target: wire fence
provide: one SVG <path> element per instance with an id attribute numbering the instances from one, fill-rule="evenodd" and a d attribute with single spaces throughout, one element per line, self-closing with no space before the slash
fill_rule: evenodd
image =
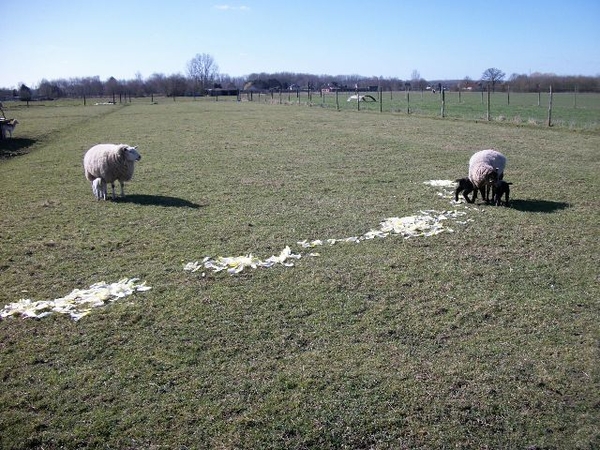
<path id="1" fill-rule="evenodd" d="M 559 93 L 546 92 L 532 93 L 453 91 L 397 91 L 313 92 L 305 91 L 255 92 L 241 92 L 238 101 L 254 101 L 275 104 L 297 105 L 319 107 L 344 111 L 391 113 L 459 120 L 504 122 L 519 125 L 564 127 L 571 129 L 600 132 L 600 94 L 596 93 L 563 92 Z"/>

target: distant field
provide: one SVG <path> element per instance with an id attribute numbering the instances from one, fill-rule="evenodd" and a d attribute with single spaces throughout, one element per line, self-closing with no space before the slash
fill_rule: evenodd
<path id="1" fill-rule="evenodd" d="M 335 449 L 462 448 L 591 449 L 600 447 L 599 379 L 600 297 L 598 210 L 600 206 L 599 96 L 580 95 L 574 108 L 568 96 L 556 95 L 556 127 L 543 126 L 548 103 L 537 108 L 537 97 L 511 95 L 510 112 L 499 105 L 507 95 L 494 94 L 493 120 L 487 123 L 479 94 L 447 94 L 447 121 L 436 118 L 438 96 L 410 94 L 414 112 L 407 115 L 401 93 L 393 93 L 394 104 L 362 104 L 359 113 L 341 96 L 343 110 L 313 94 L 312 106 L 263 97 L 237 102 L 231 99 L 135 99 L 131 104 L 86 106 L 62 102 L 5 105 L 6 115 L 20 120 L 13 139 L 0 142 L 0 307 L 23 298 L 52 300 L 97 282 L 137 277 L 152 288 L 96 309 L 77 322 L 57 313 L 40 319 L 0 318 L 0 448 L 110 448 Z M 507 156 L 506 179 L 512 182 L 512 207 L 454 205 L 426 180 L 452 180 L 466 175 L 468 159 L 475 150 L 495 147 Z M 81 167 L 84 151 L 97 142 L 123 142 L 138 146 L 142 156 L 124 200 L 96 202 Z M 397 236 L 303 248 L 298 242 L 363 236 L 387 218 L 418 215 L 427 210 L 464 212 L 458 219 L 448 218 L 441 234 L 404 239 Z M 238 274 L 184 271 L 184 265 L 208 257 L 249 255 L 264 259 L 287 247 L 302 257 L 289 267 L 247 269 Z"/>
<path id="2" fill-rule="evenodd" d="M 441 117 L 442 98 L 440 94 L 428 91 L 392 92 L 382 92 L 381 103 L 377 92 L 361 92 L 360 95 L 371 96 L 377 101 L 368 98 L 369 102 L 362 102 L 358 106 L 356 101 L 347 101 L 353 93 L 339 93 L 336 100 L 335 93 L 319 94 L 302 92 L 298 96 L 294 93 L 253 96 L 253 100 L 261 99 L 270 102 L 309 104 L 343 110 L 379 111 L 409 114 L 432 117 Z M 490 97 L 490 121 L 507 122 L 515 125 L 548 126 L 549 93 L 545 92 L 539 95 L 535 93 L 492 93 Z M 577 130 L 600 131 L 600 94 L 580 93 L 554 93 L 551 121 L 552 126 Z M 445 95 L 444 118 L 472 121 L 487 120 L 487 92 L 482 96 L 480 92 L 455 92 L 447 91 Z"/>

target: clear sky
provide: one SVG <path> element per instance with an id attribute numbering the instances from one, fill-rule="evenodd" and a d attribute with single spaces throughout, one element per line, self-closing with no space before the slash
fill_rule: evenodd
<path id="1" fill-rule="evenodd" d="M 600 76 L 600 0 L 447 1 L 387 0 L 356 1 L 322 0 L 160 0 L 79 0 L 0 0 L 2 49 L 0 64 L 0 87 L 17 88 L 22 82 L 33 89 L 44 79 L 98 76 L 104 81 L 112 76 L 120 80 L 134 79 L 138 73 L 145 79 L 154 73 L 187 75 L 187 64 L 195 55 L 205 53 L 212 56 L 221 73 L 236 77 L 256 73 L 286 72 L 409 79 L 415 69 L 425 80 L 470 78 L 477 80 L 487 68 L 495 67 L 510 75 L 538 72 L 562 75 Z"/>

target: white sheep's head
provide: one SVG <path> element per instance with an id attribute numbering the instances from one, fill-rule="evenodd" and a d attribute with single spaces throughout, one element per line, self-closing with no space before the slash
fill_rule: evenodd
<path id="1" fill-rule="evenodd" d="M 125 157 L 126 160 L 131 161 L 139 161 L 141 158 L 141 156 L 137 150 L 137 146 L 133 147 L 127 145 L 123 145 L 120 149 L 121 154 Z"/>

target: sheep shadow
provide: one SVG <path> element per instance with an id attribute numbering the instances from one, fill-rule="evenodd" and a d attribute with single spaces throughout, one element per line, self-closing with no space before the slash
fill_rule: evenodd
<path id="1" fill-rule="evenodd" d="M 515 209 L 520 211 L 535 212 L 550 213 L 570 207 L 570 204 L 565 202 L 558 202 L 542 200 L 530 199 L 519 200 L 517 199 L 511 199 L 510 206 Z"/>
<path id="2" fill-rule="evenodd" d="M 29 153 L 29 147 L 33 146 L 36 142 L 36 140 L 27 138 L 9 138 L 5 139 L 0 139 L 0 159 L 6 159 L 22 155 Z"/>
<path id="3" fill-rule="evenodd" d="M 122 198 L 118 197 L 115 201 L 125 203 L 134 203 L 140 205 L 150 205 L 168 207 L 184 207 L 196 209 L 207 205 L 205 204 L 197 204 L 180 198 L 160 195 L 133 194 L 129 194 Z"/>

